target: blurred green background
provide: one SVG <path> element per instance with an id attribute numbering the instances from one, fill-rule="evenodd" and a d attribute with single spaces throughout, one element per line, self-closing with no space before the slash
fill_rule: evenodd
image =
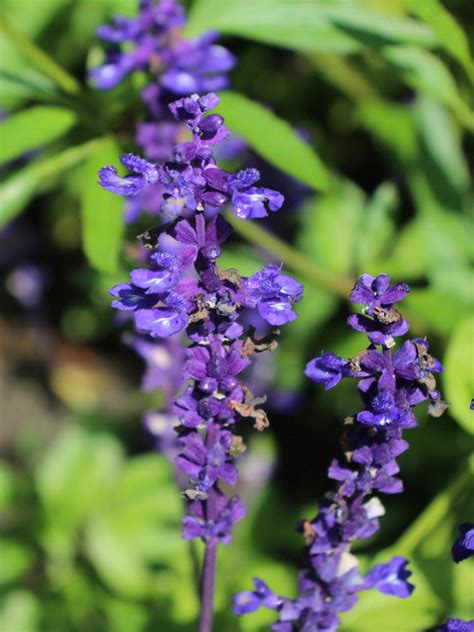
<path id="1" fill-rule="evenodd" d="M 473 329 L 473 198 L 469 177 L 473 154 L 473 65 L 469 48 L 474 28 L 474 6 L 470 0 L 196 0 L 190 3 L 189 37 L 215 28 L 223 33 L 222 41 L 239 59 L 221 109 L 231 127 L 267 165 L 264 183 L 275 188 L 285 181 L 291 203 L 261 231 L 239 221 L 223 261 L 248 275 L 267 261 L 279 261 L 305 285 L 305 299 L 298 305 L 299 319 L 285 329 L 276 357 L 267 367 L 271 380 L 270 429 L 262 436 L 248 438 L 252 461 L 246 463 L 249 516 L 237 526 L 233 543 L 220 552 L 216 631 L 266 631 L 273 617 L 264 611 L 237 621 L 230 613 L 230 594 L 249 587 L 252 576 L 261 575 L 278 592 L 294 595 L 301 540 L 294 528 L 297 518 L 314 514 L 316 499 L 329 487 L 324 472 L 338 448 L 342 419 L 358 409 L 357 393 L 345 384 L 329 394 L 307 383 L 302 372 L 306 362 L 324 349 L 348 356 L 362 349 L 364 338 L 344 326 L 350 309 L 344 297 L 358 273 L 388 273 L 412 286 L 404 307 L 414 335 L 429 336 L 433 352 L 446 366 L 440 389 L 451 407 L 440 420 L 420 415 L 420 427 L 407 433 L 412 448 L 399 459 L 406 492 L 399 497 L 383 499 L 387 509 L 379 535 L 359 549 L 362 567 L 393 552 L 410 557 L 416 591 L 403 602 L 369 592 L 343 620 L 344 632 L 429 630 L 449 616 L 471 617 L 474 571 L 469 561 L 455 566 L 449 554 L 460 521 L 474 520 L 472 461 Z M 108 287 L 126 278 L 136 252 L 135 235 L 154 222 L 146 216 L 138 225 L 124 227 L 122 201 L 96 186 L 96 170 L 133 146 L 133 128 L 141 116 L 138 79 L 129 79 L 113 92 L 98 94 L 87 81 L 87 70 L 103 57 L 94 29 L 118 13 L 134 15 L 137 6 L 133 0 L 2 0 L 0 4 L 0 415 L 1 419 L 0 504 L 0 631 L 5 632 L 133 632 L 194 630 L 198 607 L 196 575 L 202 547 L 180 541 L 181 503 L 169 462 L 153 451 L 139 421 L 144 411 L 160 406 L 160 393 L 143 394 L 139 387 L 143 364 L 123 343 L 109 304 Z M 302 143 L 294 129 L 301 130 L 309 144 Z"/>

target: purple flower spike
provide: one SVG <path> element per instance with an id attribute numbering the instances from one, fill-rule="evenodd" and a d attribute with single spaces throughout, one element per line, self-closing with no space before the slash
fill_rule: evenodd
<path id="1" fill-rule="evenodd" d="M 453 560 L 457 563 L 474 555 L 474 524 L 468 523 L 464 523 L 459 526 L 459 530 L 461 534 L 458 539 L 454 543 L 452 549 L 452 554 Z"/>
<path id="2" fill-rule="evenodd" d="M 392 595 L 402 598 L 409 597 L 415 587 L 406 580 L 411 576 L 411 572 L 406 568 L 408 561 L 402 557 L 396 556 L 388 563 L 375 565 L 365 578 L 364 588 L 374 588 L 387 595 Z"/>
<path id="3" fill-rule="evenodd" d="M 336 354 L 332 353 L 324 353 L 323 355 L 315 358 L 306 364 L 305 375 L 316 383 L 323 384 L 325 389 L 328 390 L 337 385 L 344 375 L 348 363 Z"/>
<path id="4" fill-rule="evenodd" d="M 351 552 L 352 541 L 371 538 L 379 530 L 379 518 L 386 512 L 377 494 L 394 494 L 403 492 L 403 482 L 397 476 L 399 469 L 396 458 L 408 448 L 408 444 L 402 437 L 402 430 L 418 425 L 412 409 L 428 399 L 430 415 L 439 415 L 445 407 L 436 388 L 436 374 L 444 368 L 429 352 L 428 342 L 423 339 L 407 340 L 396 350 L 394 337 L 407 332 L 408 324 L 392 305 L 409 293 L 406 284 L 391 285 L 388 275 L 373 276 L 363 275 L 354 288 L 350 299 L 368 306 L 363 314 L 354 314 L 348 321 L 352 327 L 367 334 L 369 346 L 347 361 L 333 353 L 325 353 L 311 360 L 306 367 L 306 375 L 327 390 L 337 385 L 342 379 L 355 378 L 364 405 L 363 410 L 345 419 L 345 431 L 343 436 L 344 458 L 332 459 L 327 476 L 335 482 L 334 489 L 320 501 L 318 513 L 314 519 L 301 521 L 300 528 L 306 543 L 304 551 L 305 566 L 300 574 L 298 596 L 294 599 L 278 598 L 267 603 L 265 596 L 274 594 L 268 588 L 237 594 L 234 609 L 239 614 L 245 614 L 263 606 L 277 610 L 279 620 L 271 628 L 280 632 L 324 630 L 336 631 L 340 624 L 338 613 L 348 610 L 356 604 L 359 591 L 374 588 L 386 594 L 404 598 L 410 595 L 414 587 L 408 580 L 407 560 L 395 556 L 390 562 L 375 565 L 363 579 L 357 568 L 357 560 Z M 263 306 L 275 279 L 265 270 L 248 280 L 249 299 L 246 304 L 253 306 L 252 299 L 258 299 Z M 463 525 L 462 536 L 453 549 L 463 557 L 471 547 L 471 525 Z M 275 266 L 269 271 L 275 274 Z"/>

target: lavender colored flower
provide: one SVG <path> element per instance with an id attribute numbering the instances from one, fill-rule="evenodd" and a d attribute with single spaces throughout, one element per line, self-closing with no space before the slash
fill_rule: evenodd
<path id="1" fill-rule="evenodd" d="M 454 618 L 448 618 L 444 624 L 438 628 L 438 632 L 474 632 L 474 619 L 469 621 L 465 621 L 460 619 Z"/>
<path id="2" fill-rule="evenodd" d="M 302 298 L 303 286 L 287 275 L 282 274 L 280 267 L 270 264 L 245 281 L 245 288 L 248 292 L 246 303 L 248 307 L 257 308 L 261 317 L 273 326 L 280 326 L 295 319 L 296 315 L 292 309 L 293 304 Z"/>
<path id="3" fill-rule="evenodd" d="M 326 353 L 308 362 L 305 375 L 328 390 L 346 378 L 356 378 L 365 409 L 346 419 L 346 429 L 343 440 L 345 459 L 332 459 L 327 476 L 336 483 L 336 489 L 320 501 L 316 518 L 301 522 L 300 529 L 305 539 L 305 569 L 300 573 L 297 598 L 289 599 L 276 595 L 265 584 L 256 583 L 256 591 L 240 593 L 234 597 L 234 609 L 237 614 L 245 614 L 263 606 L 277 611 L 278 621 L 271 628 L 276 631 L 291 632 L 295 630 L 337 630 L 340 622 L 338 614 L 353 607 L 357 601 L 357 592 L 368 589 L 376 589 L 385 594 L 405 598 L 411 594 L 414 586 L 407 581 L 410 574 L 405 558 L 397 556 L 387 563 L 377 564 L 363 577 L 357 569 L 357 560 L 350 552 L 351 542 L 371 538 L 379 528 L 379 519 L 385 512 L 377 493 L 395 494 L 403 491 L 403 483 L 397 476 L 399 468 L 395 458 L 409 448 L 402 436 L 403 430 L 418 425 L 412 409 L 423 401 L 429 401 L 429 413 L 439 415 L 440 395 L 436 388 L 435 374 L 443 370 L 440 362 L 430 355 L 427 340 L 419 339 L 407 340 L 396 350 L 394 337 L 408 331 L 408 325 L 394 305 L 409 293 L 406 284 L 391 284 L 388 275 L 363 275 L 356 284 L 350 300 L 366 305 L 365 314 L 350 316 L 349 325 L 367 334 L 369 347 L 347 361 L 332 353 Z"/>
<path id="4" fill-rule="evenodd" d="M 333 353 L 324 353 L 322 356 L 315 358 L 306 365 L 305 375 L 315 382 L 323 385 L 327 391 L 337 385 L 344 376 L 344 372 L 348 364 L 345 360 Z"/>
<path id="5" fill-rule="evenodd" d="M 214 31 L 190 40 L 182 37 L 181 30 L 186 21 L 183 7 L 175 0 L 152 0 L 140 3 L 139 12 L 136 18 L 116 17 L 112 24 L 99 27 L 97 34 L 107 45 L 105 62 L 91 71 L 91 78 L 98 90 L 110 90 L 134 72 L 145 73 L 147 84 L 141 94 L 149 118 L 138 125 L 135 140 L 142 149 L 147 160 L 167 160 L 184 129 L 182 118 L 178 122 L 170 115 L 169 107 L 177 97 L 186 97 L 194 93 L 224 90 L 229 85 L 228 74 L 237 61 L 226 48 L 216 43 L 219 35 Z M 167 221 L 180 214 L 180 207 L 176 208 L 176 197 L 166 205 L 161 204 L 163 192 L 157 182 L 150 188 L 140 169 L 129 168 L 137 174 L 121 178 L 113 167 L 104 167 L 100 175 L 101 184 L 117 194 L 129 196 L 126 202 L 126 221 L 132 222 L 144 211 L 154 215 L 159 214 Z M 217 114 L 202 121 L 201 134 L 216 143 L 225 136 L 225 128 L 219 130 L 222 120 Z"/>
<path id="6" fill-rule="evenodd" d="M 187 503 L 182 534 L 184 539 L 202 538 L 206 545 L 202 585 L 213 571 L 217 544 L 231 541 L 233 526 L 246 512 L 238 495 L 228 498 L 221 490 L 221 482 L 234 487 L 238 481 L 237 462 L 245 447 L 241 436 L 235 433 L 236 421 L 251 419 L 256 430 L 263 431 L 269 424 L 265 411 L 260 406 L 266 397 L 255 397 L 239 375 L 249 366 L 251 356 L 276 346 L 270 326 L 264 338 L 258 338 L 254 328 L 247 325 L 241 313 L 256 310 L 269 326 L 282 325 L 297 318 L 292 306 L 302 297 L 303 286 L 281 271 L 279 266 L 271 265 L 249 278 L 242 277 L 235 269 L 225 270 L 218 266 L 223 244 L 233 229 L 218 213 L 226 202 L 234 203 L 236 193 L 247 196 L 248 217 L 264 204 L 276 211 L 283 199 L 275 192 L 257 193 L 252 186 L 260 176 L 256 170 L 243 170 L 235 176 L 218 168 L 213 155 L 213 146 L 228 135 L 222 117 L 207 113 L 219 103 L 213 93 L 202 96 L 196 94 L 178 100 L 169 107 L 175 116 L 190 129 L 193 139 L 175 146 L 170 160 L 158 166 L 130 155 L 121 161 L 134 169 L 132 192 L 159 185 L 162 196 L 161 208 L 171 221 L 145 233 L 142 238 L 150 253 L 145 266 L 131 271 L 129 283 L 122 283 L 111 289 L 115 309 L 131 312 L 136 331 L 155 339 L 165 339 L 187 330 L 186 364 L 179 363 L 181 378 L 190 382 L 170 398 L 157 424 L 165 430 L 155 432 L 156 416 L 147 415 L 147 426 L 168 453 L 175 452 L 175 464 L 180 475 L 186 474 L 187 482 L 182 493 Z M 167 384 L 153 363 L 153 349 L 163 351 L 162 343 L 152 343 L 147 347 L 142 336 L 133 339 L 133 345 L 149 364 L 148 379 L 166 389 Z M 127 177 L 118 179 L 109 167 L 106 172 L 101 171 L 101 184 L 112 192 L 130 196 Z M 176 421 L 178 450 L 169 437 L 169 426 Z M 173 378 L 171 388 L 180 381 Z M 211 599 L 207 591 L 203 601 Z"/>
<path id="7" fill-rule="evenodd" d="M 369 588 L 376 588 L 381 592 L 388 595 L 394 595 L 403 598 L 408 597 L 412 592 L 415 587 L 406 580 L 412 573 L 406 567 L 408 563 L 403 557 L 395 556 L 390 563 L 375 565 L 365 578 L 364 587 Z"/>
<path id="8" fill-rule="evenodd" d="M 459 526 L 460 535 L 453 545 L 452 550 L 452 556 L 454 561 L 458 563 L 474 555 L 474 524 L 468 523 L 464 523 Z"/>

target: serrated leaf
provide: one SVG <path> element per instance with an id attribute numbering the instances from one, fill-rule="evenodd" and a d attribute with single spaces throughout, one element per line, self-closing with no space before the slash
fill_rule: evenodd
<path id="1" fill-rule="evenodd" d="M 66 134 L 77 121 L 77 117 L 74 112 L 65 108 L 52 106 L 36 106 L 11 115 L 0 123 L 0 163 L 9 161 L 31 150 L 53 141 Z"/>
<path id="2" fill-rule="evenodd" d="M 82 230 L 83 247 L 91 265 L 104 273 L 113 273 L 117 270 L 124 229 L 124 202 L 122 198 L 106 191 L 97 184 L 99 168 L 115 162 L 120 152 L 118 145 L 111 139 L 104 139 L 90 155 L 82 170 L 81 175 L 83 185 L 82 189 L 81 204 Z"/>
<path id="3" fill-rule="evenodd" d="M 228 91 L 220 94 L 221 102 L 219 106 L 219 112 L 224 116 L 226 123 L 233 133 L 244 138 L 255 151 L 271 164 L 316 190 L 324 190 L 328 188 L 328 172 L 318 156 L 308 144 L 303 141 L 287 122 L 280 118 L 264 107 L 240 94 Z"/>
<path id="4" fill-rule="evenodd" d="M 73 147 L 53 156 L 38 159 L 15 173 L 0 184 L 0 228 L 18 215 L 35 195 L 44 191 L 59 182 L 60 178 L 65 171 L 81 163 L 94 151 L 99 141 L 95 140 Z"/>
<path id="5" fill-rule="evenodd" d="M 449 412 L 467 433 L 474 434 L 474 412 L 469 409 L 470 402 L 474 395 L 474 368 L 472 358 L 472 342 L 474 338 L 474 318 L 470 317 L 461 321 L 453 332 L 447 348 L 444 365 L 445 365 L 444 381 L 446 398 L 451 404 Z"/>

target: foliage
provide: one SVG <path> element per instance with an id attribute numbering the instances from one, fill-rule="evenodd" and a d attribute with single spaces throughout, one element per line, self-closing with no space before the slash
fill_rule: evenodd
<path id="1" fill-rule="evenodd" d="M 434 338 L 434 353 L 445 363 L 444 396 L 452 405 L 445 419 L 423 423 L 410 455 L 401 459 L 402 476 L 407 482 L 403 504 L 389 504 L 380 537 L 361 552 L 366 565 L 399 546 L 414 557 L 416 592 L 401 606 L 369 592 L 343 622 L 346 632 L 365 630 L 368 615 L 375 630 L 383 628 L 383 617 L 394 616 L 404 629 L 427 629 L 450 615 L 469 617 L 468 577 L 473 568 L 449 563 L 449 549 L 458 523 L 469 518 L 468 490 L 473 478 L 468 463 L 474 426 L 468 404 L 472 396 L 473 222 L 468 159 L 474 118 L 470 100 L 474 72 L 467 39 L 469 4 L 425 0 L 308 2 L 304 0 L 193 0 L 190 4 L 189 37 L 217 28 L 239 60 L 230 91 L 222 95 L 222 113 L 276 179 L 289 181 L 288 202 L 296 188 L 300 202 L 259 232 L 234 225 L 241 238 L 231 243 L 224 257 L 227 264 L 251 275 L 264 259 L 284 263 L 306 287 L 298 318 L 282 337 L 272 372 L 277 392 L 296 394 L 291 410 L 273 410 L 271 459 L 279 463 L 275 477 L 252 500 L 250 514 L 221 558 L 217 629 L 252 631 L 267 630 L 271 615 L 259 612 L 237 623 L 230 615 L 229 598 L 233 591 L 247 589 L 251 576 L 263 574 L 276 590 L 289 595 L 294 588 L 287 564 L 297 565 L 298 537 L 292 532 L 296 518 L 321 493 L 323 473 L 341 432 L 335 423 L 351 412 L 350 396 L 320 398 L 305 382 L 302 370 L 307 360 L 329 346 L 344 356 L 361 346 L 336 323 L 348 313 L 342 298 L 357 273 L 386 273 L 411 284 L 406 310 L 415 334 Z M 6 407 L 7 436 L 0 468 L 1 545 L 0 628 L 20 632 L 194 630 L 197 613 L 196 570 L 199 553 L 181 541 L 178 527 L 182 510 L 170 463 L 150 451 L 138 428 L 138 415 L 157 404 L 161 394 L 140 394 L 138 388 L 140 366 L 118 342 L 105 291 L 137 254 L 133 239 L 148 223 L 126 229 L 119 201 L 96 186 L 97 167 L 116 161 L 119 150 L 133 149 L 140 81 L 130 79 L 111 93 L 96 93 L 84 78 L 84 71 L 102 57 L 94 33 L 97 26 L 119 12 L 134 13 L 134 2 L 42 0 L 32 13 L 28 0 L 5 0 L 0 11 L 0 100 L 3 118 L 0 124 L 0 227 L 19 225 L 20 255 L 49 269 L 49 311 L 38 319 L 11 294 L 15 262 L 6 264 L 6 281 L 1 288 L 0 351 L 5 347 L 6 367 L 0 370 L 24 387 L 33 364 L 43 396 L 54 401 L 55 411 L 44 429 L 38 408 L 19 429 Z M 26 225 L 42 243 L 39 255 L 30 249 Z M 305 142 L 294 128 L 305 129 Z"/>

